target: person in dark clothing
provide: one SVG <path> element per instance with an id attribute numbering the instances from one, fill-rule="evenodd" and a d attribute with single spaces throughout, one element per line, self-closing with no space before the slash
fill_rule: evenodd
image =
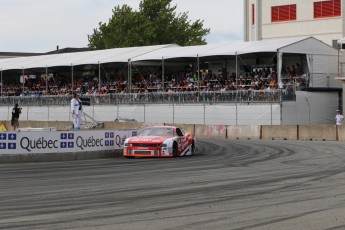
<path id="1" fill-rule="evenodd" d="M 16 103 L 14 108 L 12 109 L 12 113 L 11 126 L 13 126 L 14 130 L 15 132 L 19 126 L 19 117 L 21 113 L 22 108 L 19 107 L 18 103 Z"/>

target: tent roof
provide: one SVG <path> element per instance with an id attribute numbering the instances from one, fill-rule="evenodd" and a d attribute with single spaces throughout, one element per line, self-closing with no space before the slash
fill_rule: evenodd
<path id="1" fill-rule="evenodd" d="M 289 37 L 291 38 L 271 39 L 248 42 L 244 42 L 240 41 L 206 45 L 181 47 L 173 44 L 152 46 L 122 48 L 118 48 L 103 50 L 69 53 L 45 55 L 15 58 L 0 59 L 0 70 L 42 68 L 49 67 L 86 65 L 90 64 L 119 63 L 126 63 L 130 61 L 134 62 L 139 61 L 144 61 L 168 59 L 179 59 L 218 56 L 232 56 L 253 53 L 276 53 L 278 52 L 287 53 L 325 55 L 337 55 L 337 50 L 330 46 L 312 37 Z"/>
<path id="2" fill-rule="evenodd" d="M 287 53 L 312 54 L 335 55 L 337 50 L 320 41 L 312 37 L 289 37 L 291 38 L 269 39 L 257 41 L 247 42 L 240 41 L 230 42 L 214 45 L 195 46 L 183 47 L 172 47 L 155 51 L 145 54 L 144 54 L 132 59 L 132 61 L 158 60 L 191 57 L 229 56 L 253 53 L 273 53 L 280 52 Z"/>
<path id="3" fill-rule="evenodd" d="M 146 46 L 138 47 L 118 48 L 102 50 L 69 53 L 57 54 L 43 55 L 30 57 L 10 58 L 4 59 L 0 59 L 0 69 L 4 70 L 15 69 L 22 69 L 41 68 L 57 66 L 71 66 L 92 64 L 117 62 L 120 63 L 127 63 L 131 58 L 150 52 L 168 47 L 173 47 L 178 45 L 171 44 L 166 45 Z"/>
<path id="4" fill-rule="evenodd" d="M 222 44 L 200 45 L 198 46 L 170 47 L 164 49 L 158 50 L 145 54 L 136 57 L 131 59 L 133 61 L 139 61 L 160 60 L 164 59 L 183 58 L 196 58 L 200 53 L 207 52 L 222 46 L 225 44 L 223 42 Z"/>

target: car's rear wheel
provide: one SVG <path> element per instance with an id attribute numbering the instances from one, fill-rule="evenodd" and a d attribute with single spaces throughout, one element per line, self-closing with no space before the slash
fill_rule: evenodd
<path id="1" fill-rule="evenodd" d="M 129 159 L 135 158 L 134 157 L 134 156 L 124 156 Z"/>
<path id="2" fill-rule="evenodd" d="M 195 151 L 195 143 L 193 140 L 191 147 L 191 155 L 194 155 Z"/>
<path id="3" fill-rule="evenodd" d="M 173 157 L 177 157 L 178 147 L 177 143 L 175 141 L 173 145 L 173 151 L 172 149 L 173 153 Z"/>

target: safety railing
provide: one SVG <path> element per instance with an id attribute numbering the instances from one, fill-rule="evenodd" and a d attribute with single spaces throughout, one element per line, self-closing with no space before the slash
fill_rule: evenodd
<path id="1" fill-rule="evenodd" d="M 295 100 L 295 94 L 288 94 L 280 90 L 238 90 L 236 91 L 219 91 L 197 92 L 162 92 L 140 93 L 124 93 L 97 95 L 81 95 L 81 97 L 90 99 L 90 104 L 159 104 L 177 104 L 200 103 L 211 103 L 213 104 L 251 102 L 256 103 L 278 102 L 290 100 Z M 69 105 L 72 96 L 60 95 L 54 96 L 20 96 L 0 97 L 0 105 L 13 105 L 18 102 L 21 105 L 32 105 L 36 106 L 55 105 Z"/>

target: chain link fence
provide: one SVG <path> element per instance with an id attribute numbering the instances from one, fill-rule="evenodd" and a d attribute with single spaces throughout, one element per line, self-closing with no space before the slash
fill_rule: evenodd
<path id="1" fill-rule="evenodd" d="M 212 92 L 144 93 L 93 95 L 81 95 L 90 100 L 90 106 L 83 106 L 85 112 L 97 121 L 105 121 L 123 120 L 133 119 L 139 122 L 152 123 L 200 124 L 221 125 L 270 125 L 293 124 L 330 124 L 334 123 L 335 110 L 339 108 L 339 97 L 337 92 L 329 93 L 298 92 L 294 95 L 288 95 L 281 91 L 240 91 Z M 0 120 L 10 120 L 13 106 L 17 103 L 24 108 L 19 120 L 48 121 L 72 121 L 70 107 L 71 95 L 59 96 L 23 97 L 1 97 Z"/>
<path id="2" fill-rule="evenodd" d="M 91 105 L 122 104 L 176 104 L 201 103 L 199 104 L 208 103 L 218 104 L 225 103 L 241 103 L 245 102 L 262 103 L 271 103 L 290 100 L 295 100 L 295 95 L 286 93 L 280 90 L 239 90 L 235 91 L 221 91 L 199 92 L 162 92 L 140 93 L 127 93 L 86 95 L 88 94 L 81 95 L 82 98 L 90 99 Z M 0 97 L 0 101 L 1 105 L 9 105 L 11 106 L 18 102 L 22 106 L 37 106 L 60 105 L 69 105 L 72 97 L 71 95 L 59 95 L 55 96 L 22 96 Z"/>

